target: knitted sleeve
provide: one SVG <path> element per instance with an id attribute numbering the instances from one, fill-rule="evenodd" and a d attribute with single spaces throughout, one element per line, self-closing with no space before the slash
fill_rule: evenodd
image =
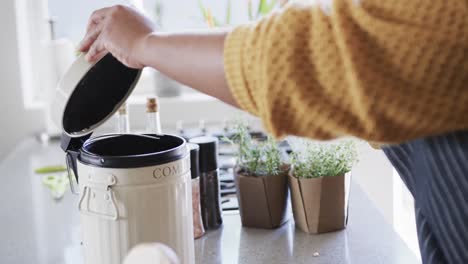
<path id="1" fill-rule="evenodd" d="M 262 119 L 266 128 L 275 136 L 280 137 L 290 134 L 319 139 L 328 139 L 349 135 L 372 141 L 394 143 L 431 135 L 468 128 L 468 14 L 466 0 L 433 0 L 429 1 L 385 0 L 329 0 L 313 4 L 295 3 L 253 24 L 237 27 L 228 36 L 225 42 L 224 56 L 226 75 L 232 94 L 241 107 Z"/>

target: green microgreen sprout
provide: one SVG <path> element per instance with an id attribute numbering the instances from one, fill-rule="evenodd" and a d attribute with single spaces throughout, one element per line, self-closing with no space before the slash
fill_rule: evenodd
<path id="1" fill-rule="evenodd" d="M 348 173 L 358 161 L 358 153 L 355 140 L 342 140 L 335 142 L 328 143 L 320 142 L 315 142 L 305 139 L 294 138 L 293 140 L 288 140 L 294 151 L 290 154 L 294 176 L 298 178 L 313 178 L 339 176 Z"/>
<path id="2" fill-rule="evenodd" d="M 259 176 L 278 175 L 283 171 L 282 168 L 283 163 L 281 157 L 281 152 L 275 140 L 269 136 L 265 142 L 255 142 L 249 133 L 247 126 L 244 122 L 236 122 L 234 125 L 234 130 L 235 132 L 233 136 L 230 140 L 230 142 L 238 146 L 238 164 L 244 173 L 253 176 Z"/>

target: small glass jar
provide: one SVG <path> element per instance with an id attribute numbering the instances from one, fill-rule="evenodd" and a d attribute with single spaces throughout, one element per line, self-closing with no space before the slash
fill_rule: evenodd
<path id="1" fill-rule="evenodd" d="M 190 144 L 189 142 L 188 146 L 190 150 L 191 169 L 191 173 L 192 195 L 193 222 L 194 237 L 195 239 L 199 238 L 204 235 L 205 231 L 204 227 L 201 213 L 200 196 L 200 182 L 199 173 L 200 175 L 199 166 L 199 146 L 195 144 Z"/>
<path id="2" fill-rule="evenodd" d="M 204 235 L 205 232 L 201 215 L 200 198 L 200 189 L 199 178 L 195 178 L 197 179 L 192 179 L 192 200 L 193 214 L 194 234 L 194 238 L 196 239 Z"/>

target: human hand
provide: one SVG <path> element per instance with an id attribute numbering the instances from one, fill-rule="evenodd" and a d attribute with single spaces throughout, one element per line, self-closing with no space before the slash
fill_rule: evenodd
<path id="1" fill-rule="evenodd" d="M 86 34 L 79 46 L 79 50 L 86 53 L 85 58 L 90 62 L 95 62 L 101 58 L 109 52 L 120 61 L 127 66 L 133 68 L 142 68 L 146 66 L 144 62 L 145 54 L 145 43 L 147 38 L 154 32 L 155 28 L 154 24 L 146 17 L 133 8 L 120 5 L 104 8 L 96 11 L 90 16 Z"/>

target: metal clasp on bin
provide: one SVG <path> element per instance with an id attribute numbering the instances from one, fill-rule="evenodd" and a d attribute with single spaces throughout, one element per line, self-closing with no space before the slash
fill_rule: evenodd
<path id="1" fill-rule="evenodd" d="M 80 212 L 93 216 L 98 216 L 105 219 L 116 221 L 119 217 L 118 209 L 116 204 L 114 192 L 111 187 L 116 184 L 116 179 L 114 175 L 110 175 L 104 178 L 106 180 L 98 182 L 90 176 L 86 184 L 83 188 L 83 191 L 80 195 L 79 203 L 78 205 Z M 107 209 L 107 204 L 111 204 L 111 212 L 103 212 L 98 209 L 93 210 L 89 207 L 93 200 L 96 204 L 101 207 L 105 204 Z M 104 193 L 104 202 L 99 202 L 100 198 L 96 196 L 96 192 L 99 193 Z"/>

